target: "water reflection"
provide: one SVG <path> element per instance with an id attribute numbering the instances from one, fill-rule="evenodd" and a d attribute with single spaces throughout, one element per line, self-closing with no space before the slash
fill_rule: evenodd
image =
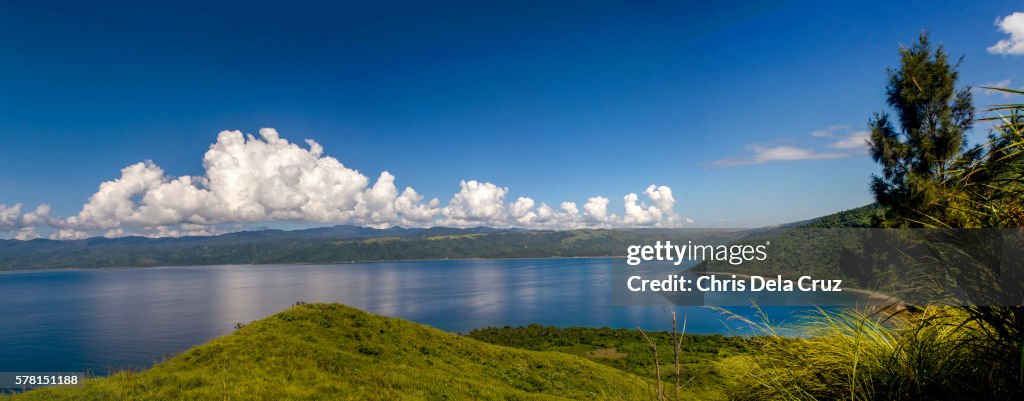
<path id="1" fill-rule="evenodd" d="M 265 317 L 298 302 L 340 302 L 375 313 L 404 318 L 458 333 L 481 327 L 531 324 L 668 329 L 668 309 L 661 307 L 615 307 L 611 299 L 612 271 L 624 262 L 612 259 L 542 259 L 391 262 L 335 265 L 169 267 L 140 269 L 78 270 L 0 273 L 0 306 L 6 312 L 0 330 L 0 371 L 69 371 L 90 370 L 100 373 L 127 367 L 143 368 L 165 357 L 230 332 L 235 324 Z M 675 308 L 689 317 L 689 333 L 727 333 L 736 328 L 726 327 L 717 312 L 699 307 Z M 784 319 L 806 307 L 768 308 L 773 318 Z M 736 313 L 750 315 L 750 308 L 732 308 Z"/>

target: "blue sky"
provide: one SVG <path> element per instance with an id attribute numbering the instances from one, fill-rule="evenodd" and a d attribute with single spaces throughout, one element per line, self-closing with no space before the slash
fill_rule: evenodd
<path id="1" fill-rule="evenodd" d="M 703 2 L 627 1 L 601 2 L 377 2 L 212 4 L 208 2 L 155 5 L 111 1 L 93 4 L 29 3 L 0 5 L 0 132 L 0 204 L 51 204 L 53 216 L 75 216 L 102 182 L 119 178 L 121 168 L 150 159 L 168 176 L 203 175 L 202 157 L 223 129 L 254 133 L 270 126 L 294 144 L 312 138 L 331 156 L 375 181 L 383 170 L 395 175 L 398 189 L 411 186 L 421 195 L 447 204 L 465 179 L 507 186 L 507 203 L 523 196 L 554 206 L 565 200 L 582 204 L 593 195 L 611 198 L 609 209 L 621 209 L 623 194 L 641 193 L 651 184 L 671 186 L 675 212 L 701 226 L 753 227 L 808 218 L 869 203 L 868 178 L 877 168 L 857 149 L 835 149 L 828 146 L 864 128 L 870 115 L 884 107 L 885 67 L 896 64 L 898 48 L 926 29 L 954 55 L 965 55 L 960 84 L 1006 83 L 1024 87 L 1021 56 L 993 54 L 986 49 L 1008 36 L 994 22 L 1024 8 L 1019 2 L 856 2 L 786 2 L 717 6 Z M 752 162 L 754 151 L 783 146 L 814 152 L 810 160 Z M 978 93 L 978 106 L 1005 99 Z M 838 126 L 832 138 L 811 133 Z"/>

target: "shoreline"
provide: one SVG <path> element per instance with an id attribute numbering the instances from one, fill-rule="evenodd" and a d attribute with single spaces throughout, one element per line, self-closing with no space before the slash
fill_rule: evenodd
<path id="1" fill-rule="evenodd" d="M 480 258 L 435 258 L 413 259 L 388 259 L 357 261 L 311 262 L 277 263 L 238 263 L 175 265 L 135 266 L 76 267 L 52 267 L 29 269 L 0 270 L 0 275 L 7 273 L 18 273 L 35 272 L 109 270 L 133 269 L 175 268 L 198 267 L 227 266 L 247 266 L 251 267 L 270 266 L 297 266 L 320 265 L 338 265 L 384 263 L 419 262 L 454 261 L 499 260 L 543 260 L 566 259 L 625 259 L 625 256 L 550 256 L 548 257 L 524 257 Z"/>

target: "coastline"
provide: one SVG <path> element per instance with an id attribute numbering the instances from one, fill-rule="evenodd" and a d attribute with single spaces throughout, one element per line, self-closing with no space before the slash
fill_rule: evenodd
<path id="1" fill-rule="evenodd" d="M 138 266 L 116 266 L 94 267 L 52 267 L 32 269 L 22 269 L 0 270 L 0 275 L 8 273 L 44 272 L 51 271 L 80 271 L 103 270 L 137 269 L 172 268 L 226 266 L 246 266 L 250 267 L 271 266 L 297 266 L 320 265 L 338 265 L 384 263 L 419 262 L 454 261 L 501 260 L 543 260 L 566 259 L 624 259 L 626 256 L 550 256 L 546 257 L 514 257 L 492 258 L 437 258 L 415 259 L 386 259 L 359 261 L 341 261 L 317 263 L 313 262 L 281 263 L 236 263 L 214 264 L 172 265 Z"/>

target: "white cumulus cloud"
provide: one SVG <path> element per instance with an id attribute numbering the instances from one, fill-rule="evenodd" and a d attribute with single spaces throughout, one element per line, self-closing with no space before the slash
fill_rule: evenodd
<path id="1" fill-rule="evenodd" d="M 103 183 L 78 214 L 67 219 L 67 226 L 88 229 L 113 229 L 123 227 L 155 227 L 183 224 L 209 225 L 230 222 L 254 222 L 276 220 L 320 222 L 340 222 L 372 226 L 421 221 L 436 213 L 436 202 L 423 204 L 422 197 L 409 187 L 399 195 L 393 174 L 382 172 L 372 187 L 368 177 L 355 170 L 346 167 L 335 158 L 322 155 L 323 147 L 310 139 L 305 148 L 282 139 L 275 130 L 267 128 L 259 130 L 259 138 L 236 131 L 223 131 L 206 153 L 203 162 L 206 174 L 198 177 L 168 177 L 157 164 L 149 161 L 135 164 L 122 169 L 120 178 Z"/>
<path id="2" fill-rule="evenodd" d="M 589 198 L 587 202 L 584 204 L 584 208 L 586 215 L 588 221 L 595 223 L 603 224 L 609 222 L 610 218 L 608 214 L 608 209 L 609 199 L 604 197 L 597 196 Z"/>
<path id="3" fill-rule="evenodd" d="M 1015 12 L 1007 16 L 996 19 L 995 24 L 1001 32 L 1010 36 L 1001 40 L 986 49 L 991 54 L 1012 55 L 1017 55 L 1024 54 L 1024 12 Z"/>
<path id="4" fill-rule="evenodd" d="M 460 227 L 482 225 L 503 225 L 503 221 L 505 209 L 504 199 L 509 189 L 487 182 L 480 182 L 473 180 L 460 182 L 460 191 L 455 194 L 443 211 L 444 224 Z M 527 200 L 532 208 L 532 200 L 526 199 L 524 204 Z"/>
<path id="5" fill-rule="evenodd" d="M 56 224 L 57 220 L 50 217 L 51 206 L 47 204 L 40 204 L 33 210 L 29 212 L 22 212 L 23 205 L 19 203 L 13 205 L 9 207 L 4 204 L 0 203 L 0 231 L 6 231 L 19 230 L 36 226 L 51 225 Z"/>
<path id="6" fill-rule="evenodd" d="M 34 239 L 42 237 L 35 231 L 34 227 L 26 227 L 19 229 L 15 232 L 14 239 L 25 241 Z"/>
<path id="7" fill-rule="evenodd" d="M 674 213 L 675 201 L 670 187 L 651 185 L 643 193 L 645 201 L 635 194 L 624 196 L 624 213 L 620 216 L 610 212 L 608 198 L 597 196 L 589 198 L 580 209 L 575 202 L 562 202 L 554 207 L 522 195 L 509 202 L 509 189 L 490 182 L 465 179 L 445 206 L 436 198 L 427 200 L 410 186 L 399 191 L 395 176 L 384 170 L 374 180 L 325 154 L 323 146 L 310 139 L 302 146 L 283 139 L 275 129 L 263 128 L 256 137 L 237 131 L 222 131 L 203 157 L 204 174 L 197 176 L 171 176 L 151 160 L 123 167 L 119 177 L 102 183 L 77 214 L 65 218 L 51 217 L 49 205 L 41 205 L 31 212 L 23 212 L 21 203 L 9 207 L 0 203 L 0 230 L 21 239 L 38 238 L 37 227 L 50 227 L 52 239 L 77 239 L 97 235 L 112 237 L 139 235 L 152 237 L 210 235 L 222 233 L 224 225 L 279 221 L 290 221 L 387 227 L 395 225 L 417 227 L 441 225 L 461 227 L 480 226 L 564 229 L 584 227 L 648 226 L 668 227 L 693 222 Z"/>
<path id="8" fill-rule="evenodd" d="M 669 187 L 652 185 L 645 190 L 644 194 L 651 203 L 650 205 L 640 201 L 636 194 L 630 193 L 624 197 L 625 213 L 622 219 L 623 224 L 629 226 L 647 226 L 670 227 L 678 225 L 679 218 L 674 211 L 675 200 Z"/>
<path id="9" fill-rule="evenodd" d="M 5 230 L 9 230 L 21 227 L 21 204 L 16 204 L 11 207 L 8 207 L 4 204 L 0 204 L 0 229 Z"/>

